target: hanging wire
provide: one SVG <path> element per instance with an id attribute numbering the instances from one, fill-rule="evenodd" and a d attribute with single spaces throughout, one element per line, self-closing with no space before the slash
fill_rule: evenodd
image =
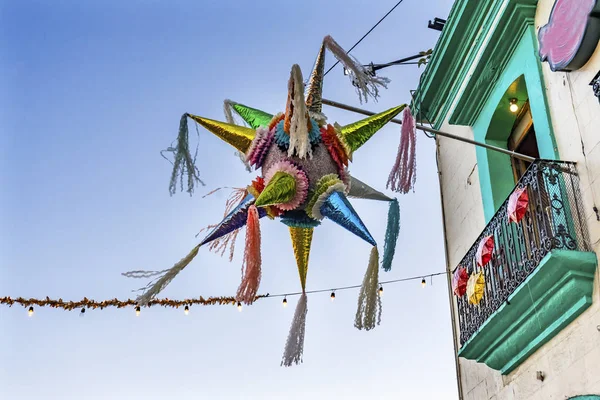
<path id="1" fill-rule="evenodd" d="M 399 0 L 380 20 L 351 47 L 346 53 L 348 54 L 370 34 L 388 15 L 403 2 L 403 0 Z M 324 74 L 323 76 L 325 76 L 334 68 L 339 64 L 339 61 L 336 61 Z"/>

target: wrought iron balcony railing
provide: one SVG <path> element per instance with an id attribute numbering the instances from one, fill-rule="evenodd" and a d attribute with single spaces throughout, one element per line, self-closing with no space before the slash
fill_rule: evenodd
<path id="1" fill-rule="evenodd" d="M 504 202 L 460 263 L 470 274 L 474 272 L 483 272 L 485 279 L 485 288 L 483 298 L 478 305 L 470 304 L 466 295 L 458 299 L 458 313 L 461 345 L 469 340 L 489 317 L 502 305 L 523 281 L 537 268 L 544 257 L 554 249 L 577 251 L 590 251 L 590 247 L 579 187 L 579 177 L 574 163 L 544 160 L 537 160 L 531 164 L 514 189 L 527 188 L 529 201 L 524 218 L 518 223 L 510 222 L 507 215 L 508 199 Z M 479 267 L 476 262 L 476 253 L 480 240 L 493 234 L 495 245 L 491 260 L 485 267 Z"/>

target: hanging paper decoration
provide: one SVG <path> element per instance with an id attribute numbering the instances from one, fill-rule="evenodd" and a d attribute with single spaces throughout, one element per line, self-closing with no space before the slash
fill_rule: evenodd
<path id="1" fill-rule="evenodd" d="M 466 293 L 467 289 L 467 283 L 469 279 L 469 275 L 464 267 L 458 267 L 455 271 L 453 275 L 452 282 L 452 289 L 454 294 L 458 297 L 462 297 Z"/>
<path id="2" fill-rule="evenodd" d="M 414 118 L 409 107 L 405 107 L 403 114 L 400 143 L 395 163 L 390 173 L 386 187 L 391 188 L 391 190 L 402 193 L 408 193 L 414 186 L 416 179 L 416 126 Z"/>
<path id="3" fill-rule="evenodd" d="M 261 172 L 239 197 L 239 202 L 191 253 L 171 269 L 158 272 L 159 281 L 148 286 L 146 292 L 137 299 L 139 305 L 145 305 L 196 256 L 199 247 L 236 235 L 240 228 L 246 225 L 246 238 L 242 279 L 236 299 L 249 305 L 255 300 L 261 277 L 261 251 L 260 218 L 278 219 L 289 228 L 302 291 L 285 348 L 282 365 L 288 366 L 302 360 L 307 303 L 305 292 L 310 251 L 314 229 L 326 218 L 370 244 L 372 249 L 359 298 L 355 324 L 358 329 L 373 329 L 380 321 L 381 301 L 377 293 L 378 284 L 379 252 L 377 243 L 349 201 L 349 197 L 389 202 L 388 222 L 386 231 L 382 267 L 386 271 L 391 268 L 400 226 L 400 209 L 397 201 L 377 191 L 349 174 L 347 168 L 354 155 L 374 134 L 406 108 L 404 104 L 347 125 L 329 124 L 322 110 L 322 93 L 326 50 L 331 51 L 347 70 L 362 100 L 378 97 L 379 89 L 387 84 L 388 80 L 373 75 L 328 36 L 324 39 L 305 91 L 302 73 L 298 64 L 292 67 L 289 80 L 285 112 L 273 115 L 226 99 L 224 106 L 227 123 L 187 113 L 182 118 L 176 147 L 172 149 L 175 159 L 170 188 L 172 194 L 178 181 L 187 183 L 189 193 L 200 182 L 199 173 L 189 149 L 187 119 L 191 119 L 237 150 L 247 166 Z M 409 162 L 407 182 L 415 181 Z M 240 117 L 248 126 L 237 125 L 234 114 Z M 411 129 L 409 114 L 405 114 L 406 129 Z M 408 145 L 409 160 L 414 151 L 414 143 Z"/>
<path id="4" fill-rule="evenodd" d="M 478 305 L 483 297 L 484 293 L 485 285 L 485 280 L 484 276 L 482 272 L 473 273 L 468 280 L 466 292 L 469 303 L 474 305 Z"/>
<path id="5" fill-rule="evenodd" d="M 507 212 L 509 221 L 517 223 L 520 222 L 525 215 L 527 210 L 528 204 L 528 193 L 526 187 L 522 188 L 519 188 L 514 191 L 509 198 L 507 208 Z"/>
<path id="6" fill-rule="evenodd" d="M 476 256 L 477 265 L 482 267 L 488 264 L 492 257 L 494 249 L 494 239 L 492 234 L 483 238 L 479 244 L 477 251 Z"/>

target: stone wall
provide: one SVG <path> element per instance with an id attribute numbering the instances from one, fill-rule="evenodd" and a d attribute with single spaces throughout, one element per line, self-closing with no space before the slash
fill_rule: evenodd
<path id="1" fill-rule="evenodd" d="M 466 400 L 545 399 L 566 399 L 572 396 L 586 394 L 600 394 L 600 277 L 597 270 L 595 282 L 593 303 L 583 314 L 537 351 L 509 375 L 504 376 L 484 365 L 471 360 L 459 359 L 461 382 L 463 395 Z M 555 137 L 561 159 L 576 162 L 581 179 L 583 206 L 593 248 L 600 256 L 600 215 L 593 210 L 600 205 L 600 105 L 589 84 L 600 68 L 600 46 L 592 58 L 582 69 L 570 73 L 552 72 L 546 62 L 542 65 L 547 98 Z M 438 137 L 438 158 L 441 178 L 449 261 L 451 268 L 457 265 L 485 226 L 475 151 L 474 147 L 461 142 Z M 535 23 L 537 30 L 547 22 L 554 0 L 539 0 Z M 446 121 L 440 129 L 465 137 L 473 139 L 472 128 L 450 125 Z M 543 382 L 536 378 L 536 371 L 542 371 L 546 377 Z"/>

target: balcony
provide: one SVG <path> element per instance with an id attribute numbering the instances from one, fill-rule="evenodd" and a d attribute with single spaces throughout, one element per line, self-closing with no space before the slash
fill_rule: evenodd
<path id="1" fill-rule="evenodd" d="M 596 254 L 591 251 L 580 195 L 578 174 L 574 163 L 542 160 L 536 160 L 527 170 L 514 189 L 526 188 L 529 199 L 524 218 L 518 223 L 509 221 L 507 213 L 508 199 L 502 205 L 460 263 L 470 273 L 483 272 L 485 280 L 484 296 L 478 305 L 470 304 L 466 295 L 457 299 L 461 349 L 458 356 L 479 361 L 504 374 L 509 373 L 584 311 L 592 302 L 594 275 L 597 263 Z M 476 264 L 476 254 L 480 240 L 493 234 L 495 244 L 490 262 L 482 268 Z"/>

